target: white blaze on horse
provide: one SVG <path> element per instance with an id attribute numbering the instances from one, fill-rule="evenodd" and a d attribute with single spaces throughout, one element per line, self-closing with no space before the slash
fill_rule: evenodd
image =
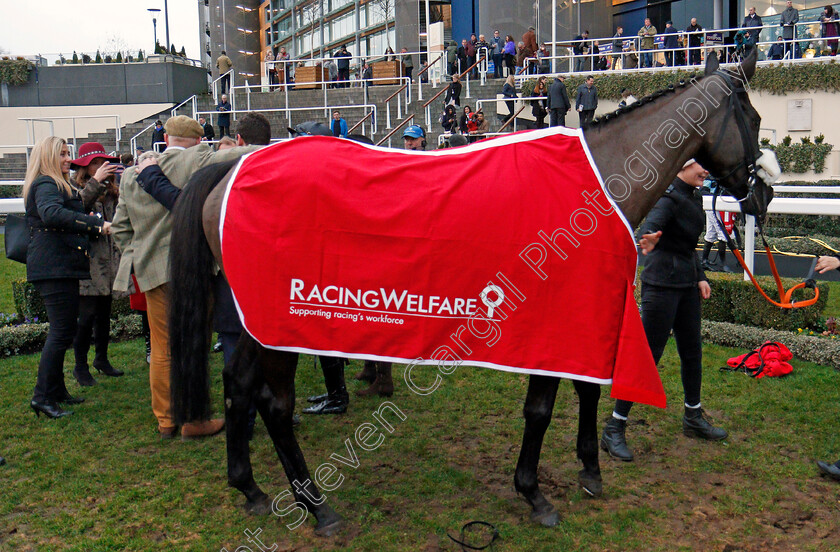
<path id="1" fill-rule="evenodd" d="M 445 374 L 462 363 L 530 374 L 524 409 L 525 433 L 513 483 L 532 508 L 532 518 L 545 526 L 556 525 L 560 516 L 538 487 L 537 464 L 561 377 L 572 379 L 581 402 L 577 454 L 583 464 L 579 479 L 586 492 L 601 494 L 596 417 L 601 384 L 612 384 L 613 395 L 663 406 L 664 396 L 644 337 L 632 292 L 636 258 L 631 231 L 665 191 L 687 159 L 695 158 L 742 203 L 743 211 L 763 217 L 773 192 L 768 185 L 774 162 L 758 150 L 759 115 L 748 101 L 747 82 L 756 69 L 753 55 L 733 72 L 721 69 L 712 55 L 702 77 L 655 94 L 598 122 L 583 132 L 558 129 L 520 133 L 446 152 L 397 152 L 327 138 L 303 138 L 256 152 L 239 163 L 210 167 L 195 175 L 175 206 L 171 254 L 171 331 L 173 409 L 177 422 L 209 416 L 208 333 L 214 264 L 225 268 L 246 330 L 224 375 L 229 483 L 246 495 L 248 509 L 263 512 L 278 508 L 254 481 L 247 444 L 247 404 L 255 400 L 302 510 L 314 514 L 320 535 L 338 530 L 342 519 L 324 500 L 312 478 L 292 430 L 295 370 L 300 351 L 431 366 Z M 406 369 L 406 384 L 418 386 Z M 593 272 L 601 284 L 588 285 Z M 495 178 L 475 178 L 475 171 Z"/>

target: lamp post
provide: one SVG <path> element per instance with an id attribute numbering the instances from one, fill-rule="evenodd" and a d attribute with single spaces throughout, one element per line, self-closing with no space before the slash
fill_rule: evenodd
<path id="1" fill-rule="evenodd" d="M 169 26 L 168 13 L 168 0 L 164 0 L 164 15 L 165 21 L 166 39 L 167 43 L 166 47 L 168 52 L 171 45 L 170 38 Z"/>
<path id="2" fill-rule="evenodd" d="M 153 23 L 154 41 L 155 46 L 158 44 L 156 32 L 156 21 L 159 14 L 161 10 L 154 8 L 149 8 L 147 10 L 152 18 Z"/>

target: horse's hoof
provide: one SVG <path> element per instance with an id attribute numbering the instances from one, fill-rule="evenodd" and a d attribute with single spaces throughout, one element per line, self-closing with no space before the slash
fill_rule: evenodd
<path id="1" fill-rule="evenodd" d="M 271 502 L 267 495 L 253 501 L 247 501 L 244 506 L 245 511 L 249 514 L 261 516 L 269 514 L 271 511 Z"/>
<path id="2" fill-rule="evenodd" d="M 559 514 L 553 506 L 549 505 L 549 509 L 541 511 L 533 511 L 531 515 L 531 519 L 536 522 L 545 527 L 554 527 L 559 523 L 560 519 Z"/>
<path id="3" fill-rule="evenodd" d="M 600 474 L 590 472 L 584 469 L 579 472 L 579 482 L 581 487 L 585 493 L 592 497 L 600 497 L 603 491 L 602 480 Z"/>
<path id="4" fill-rule="evenodd" d="M 340 531 L 343 525 L 343 521 L 340 516 L 336 515 L 337 516 L 318 522 L 315 528 L 315 534 L 321 537 L 331 537 Z"/>

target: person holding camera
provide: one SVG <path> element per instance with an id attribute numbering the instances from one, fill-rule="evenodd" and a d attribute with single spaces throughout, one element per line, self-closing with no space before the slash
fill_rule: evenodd
<path id="1" fill-rule="evenodd" d="M 42 412 L 50 418 L 65 417 L 73 412 L 62 409 L 59 403 L 80 404 L 85 399 L 69 395 L 64 381 L 63 364 L 65 354 L 76 336 L 79 307 L 79 282 L 90 278 L 90 266 L 88 257 L 89 237 L 99 237 L 110 234 L 111 223 L 99 217 L 86 214 L 81 196 L 69 180 L 71 160 L 66 140 L 51 136 L 38 141 L 33 148 L 23 187 L 26 219 L 30 232 L 26 263 L 27 280 L 32 283 L 44 301 L 49 321 L 49 331 L 40 357 L 37 380 L 30 406 L 39 417 Z"/>
<path id="2" fill-rule="evenodd" d="M 108 352 L 113 285 L 120 260 L 120 253 L 110 236 L 103 236 L 91 242 L 90 251 L 90 270 L 91 278 L 80 282 L 80 294 L 78 328 L 73 344 L 75 357 L 74 377 L 81 386 L 91 386 L 97 384 L 90 372 L 87 359 L 92 337 L 94 338 L 95 354 L 93 367 L 104 375 L 114 377 L 122 376 L 123 372 L 114 368 L 109 362 Z M 90 141 L 79 148 L 79 157 L 71 161 L 71 168 L 76 170 L 73 182 L 78 190 L 86 211 L 110 223 L 113 219 L 119 196 L 117 177 L 119 158 L 107 155 L 102 144 Z"/>

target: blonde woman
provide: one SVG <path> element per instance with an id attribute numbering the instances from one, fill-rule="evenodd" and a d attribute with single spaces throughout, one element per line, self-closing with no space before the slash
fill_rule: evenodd
<path id="1" fill-rule="evenodd" d="M 71 158 L 66 142 L 62 138 L 48 137 L 36 143 L 33 149 L 23 188 L 27 222 L 30 229 L 30 241 L 27 256 L 27 280 L 32 282 L 44 301 L 49 321 L 49 331 L 40 359 L 36 384 L 30 406 L 40 416 L 41 412 L 52 418 L 62 417 L 73 413 L 62 408 L 59 403 L 80 404 L 84 399 L 71 397 L 64 384 L 63 364 L 65 352 L 72 345 L 76 332 L 79 307 L 79 280 L 90 278 L 88 250 L 90 237 L 110 233 L 110 223 L 98 217 L 85 214 L 83 203 L 78 191 L 69 181 Z"/>

